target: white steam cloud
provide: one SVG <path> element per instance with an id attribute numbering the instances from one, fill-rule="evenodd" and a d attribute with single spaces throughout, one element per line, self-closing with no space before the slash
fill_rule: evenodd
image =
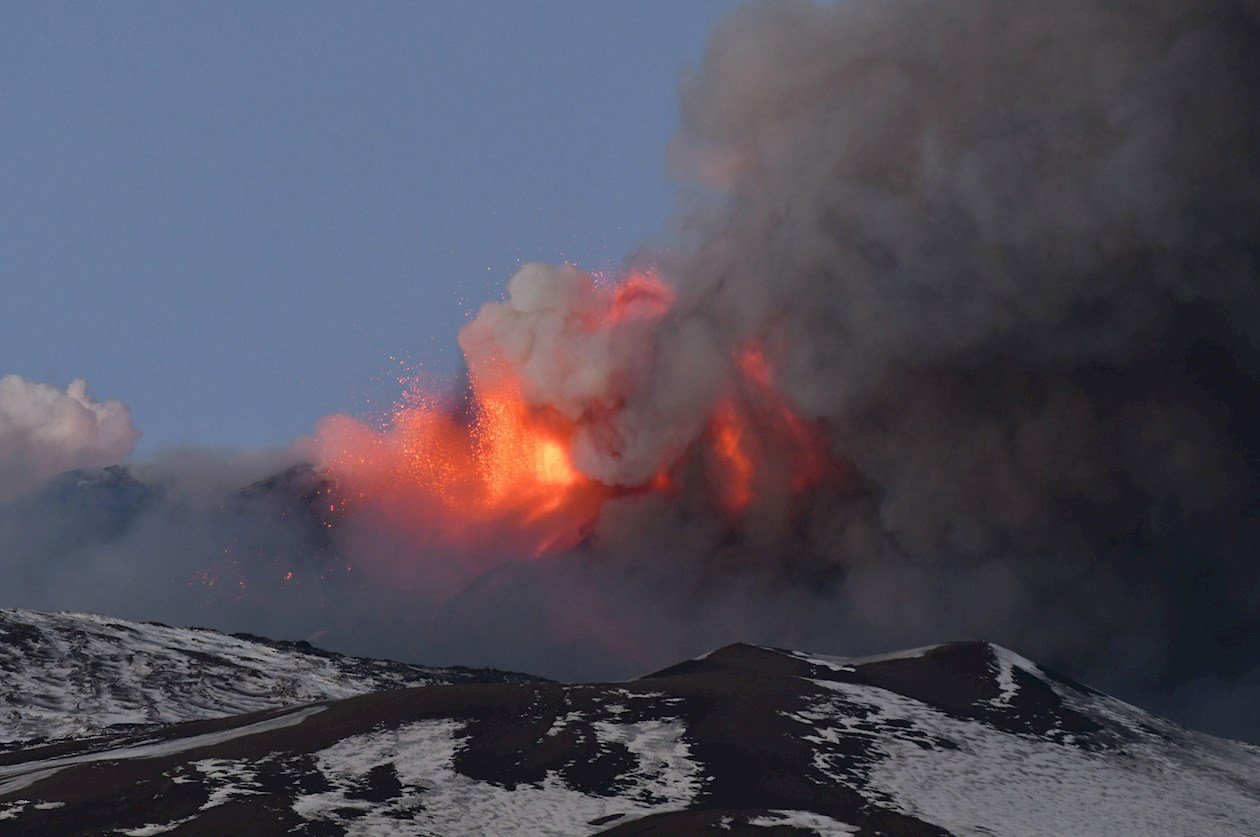
<path id="1" fill-rule="evenodd" d="M 569 265 L 527 264 L 508 283 L 508 301 L 484 305 L 475 319 L 461 331 L 460 340 L 474 386 L 498 387 L 505 375 L 521 387 L 521 395 L 530 405 L 550 407 L 577 424 L 572 446 L 575 466 L 588 475 L 609 485 L 638 485 L 678 456 L 696 437 L 728 372 L 729 357 L 720 353 L 715 340 L 685 328 L 675 336 L 676 347 L 661 343 L 658 326 L 672 301 L 672 291 L 647 274 L 634 275 L 619 292 L 600 287 L 589 275 Z M 654 379 L 663 367 L 688 381 L 670 399 L 631 405 L 634 394 L 657 387 Z M 668 365 L 662 364 L 662 354 L 670 355 Z"/>
<path id="2" fill-rule="evenodd" d="M 97 402 L 87 394 L 85 380 L 74 380 L 65 391 L 11 374 L 0 379 L 0 499 L 6 499 L 32 489 L 51 476 L 71 469 L 109 466 L 120 462 L 132 453 L 141 432 L 133 426 L 130 409 L 116 398 Z"/>

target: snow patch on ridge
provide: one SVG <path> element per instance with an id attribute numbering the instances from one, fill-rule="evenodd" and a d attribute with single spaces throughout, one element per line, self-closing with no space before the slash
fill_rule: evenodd
<path id="1" fill-rule="evenodd" d="M 257 770 L 251 763 L 242 760 L 204 759 L 191 764 L 210 781 L 217 785 L 211 793 L 209 799 L 200 808 L 201 812 L 216 807 L 236 798 L 249 795 L 260 795 L 264 793 L 257 780 Z"/>
<path id="2" fill-rule="evenodd" d="M 795 810 L 780 810 L 776 809 L 765 815 L 748 820 L 748 825 L 758 827 L 789 827 L 807 830 L 825 837 L 859 833 L 860 829 L 826 816 L 812 812 Z"/>
<path id="3" fill-rule="evenodd" d="M 292 809 L 305 819 L 342 823 L 347 811 L 352 811 L 355 832 L 375 834 L 478 833 L 557 835 L 589 835 L 592 820 L 619 814 L 641 815 L 685 808 L 698 794 L 701 772 L 682 737 L 686 727 L 680 722 L 653 721 L 635 724 L 595 723 L 600 740 L 619 742 L 638 758 L 638 768 L 626 774 L 627 788 L 616 796 L 587 795 L 570 787 L 554 772 L 538 783 L 507 788 L 456 773 L 455 758 L 462 745 L 463 722 L 445 719 L 419 722 L 349 738 L 317 754 L 318 766 L 332 790 L 297 797 Z M 389 800 L 366 802 L 358 789 L 363 776 L 388 764 L 402 787 Z"/>
<path id="4" fill-rule="evenodd" d="M 297 725 L 327 708 L 323 706 L 313 706 L 289 712 L 244 726 L 186 737 L 140 744 L 134 746 L 0 766 L 0 796 L 22 790 L 69 767 L 92 762 L 155 758 L 167 756 L 215 745 L 239 738 Z"/>
<path id="5" fill-rule="evenodd" d="M 698 794 L 704 779 L 700 766 L 691 759 L 690 747 L 685 740 L 686 725 L 678 720 L 654 720 L 634 723 L 592 722 L 599 743 L 622 745 L 638 759 L 638 768 L 627 776 L 633 781 L 633 789 L 622 796 L 647 803 L 676 801 L 683 805 Z"/>
<path id="6" fill-rule="evenodd" d="M 147 824 L 143 826 L 128 830 L 121 830 L 116 832 L 127 837 L 153 837 L 156 835 L 173 831 L 181 825 L 194 821 L 197 817 L 193 816 L 175 820 L 167 823 L 153 824 Z"/>
<path id="7" fill-rule="evenodd" d="M 1038 666 L 1029 660 L 1001 646 L 989 644 L 989 649 L 995 659 L 996 671 L 995 677 L 1000 693 L 990 703 L 995 707 L 1009 707 L 1018 691 L 1018 686 L 1015 675 L 1017 669 L 1026 672 L 1044 680 L 1044 676 Z"/>
<path id="8" fill-rule="evenodd" d="M 814 665 L 827 668 L 840 672 L 853 672 L 857 666 L 888 661 L 915 659 L 921 657 L 927 653 L 941 647 L 940 645 L 931 645 L 917 648 L 870 656 L 853 658 L 815 654 L 794 651 L 780 652 Z"/>
<path id="9" fill-rule="evenodd" d="M 788 716 L 809 728 L 802 738 L 816 745 L 814 764 L 822 781 L 850 784 L 869 800 L 960 834 L 1006 833 L 1017 822 L 1023 835 L 1094 835 L 1123 822 L 1135 833 L 1151 835 L 1240 835 L 1260 833 L 1260 801 L 1255 790 L 1260 783 L 1260 761 L 1255 748 L 1217 740 L 1216 747 L 1231 751 L 1217 757 L 1199 741 L 1142 732 L 1125 719 L 1134 736 L 1124 750 L 1090 750 L 1032 735 L 1006 732 L 978 720 L 957 718 L 899 694 L 871 686 L 817 680 L 813 683 L 833 693 Z M 855 763 L 842 743 L 857 737 L 869 743 L 871 759 Z M 1169 782 L 1157 765 L 1177 765 L 1178 782 Z M 1117 720 L 1124 714 L 1118 701 L 1110 701 Z"/>

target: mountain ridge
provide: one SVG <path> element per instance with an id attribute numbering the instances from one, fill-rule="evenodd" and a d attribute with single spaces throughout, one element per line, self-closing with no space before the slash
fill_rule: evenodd
<path id="1" fill-rule="evenodd" d="M 863 658 L 843 658 L 737 643 L 639 678 L 615 683 L 565 684 L 526 680 L 425 685 L 306 704 L 0 754 L 0 819 L 17 834 L 221 834 L 226 832 L 317 834 L 586 834 L 769 833 L 792 834 L 1253 834 L 1260 830 L 1260 748 L 1187 730 L 1055 673 L 992 643 L 967 641 Z"/>
<path id="2" fill-rule="evenodd" d="M 170 723 L 231 715 L 393 688 L 440 683 L 537 679 L 529 675 L 487 669 L 424 666 L 338 654 L 298 641 L 273 640 L 248 634 L 227 634 L 207 628 L 174 627 L 158 622 L 137 622 L 87 613 L 0 610 L 0 750 L 38 741 L 99 735 Z"/>

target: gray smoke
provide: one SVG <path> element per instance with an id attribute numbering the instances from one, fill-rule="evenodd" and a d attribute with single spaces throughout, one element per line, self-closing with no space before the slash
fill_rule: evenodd
<path id="1" fill-rule="evenodd" d="M 849 620 L 887 642 L 983 635 L 1151 697 L 1200 679 L 1251 681 L 1260 649 L 1260 565 L 1256 563 L 1260 332 L 1260 36 L 1254 6 L 1224 1 L 1011 3 L 1007 0 L 851 0 L 831 5 L 791 2 L 749 4 L 718 27 L 701 68 L 682 83 L 684 128 L 675 148 L 676 166 L 695 181 L 679 226 L 693 247 L 665 271 L 680 282 L 679 330 L 703 328 L 726 348 L 762 338 L 781 385 L 800 410 L 827 423 L 836 454 L 854 463 L 865 484 L 857 498 L 816 503 L 789 563 L 833 566 Z"/>

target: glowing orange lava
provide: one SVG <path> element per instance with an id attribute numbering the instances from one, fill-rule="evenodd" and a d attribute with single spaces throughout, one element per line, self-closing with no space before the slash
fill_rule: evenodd
<path id="1" fill-rule="evenodd" d="M 631 316 L 649 318 L 662 316 L 673 307 L 675 300 L 675 291 L 656 274 L 652 272 L 633 272 L 614 288 L 611 300 L 604 318 L 606 323 L 617 323 Z"/>
<path id="2" fill-rule="evenodd" d="M 320 459 L 350 504 L 370 505 L 426 539 L 468 552 L 538 554 L 572 548 L 587 534 L 606 500 L 625 493 L 710 491 L 718 507 L 735 523 L 752 507 L 765 501 L 786 509 L 792 496 L 820 482 L 832 468 L 823 431 L 798 415 L 775 384 L 774 369 L 760 341 L 753 341 L 733 353 L 733 384 L 713 403 L 703 434 L 673 461 L 663 462 L 642 486 L 609 486 L 587 476 L 573 462 L 574 439 L 593 422 L 614 421 L 621 400 L 604 400 L 588 411 L 564 410 L 526 399 L 523 372 L 496 354 L 470 356 L 471 383 L 465 404 L 450 404 L 416 385 L 381 430 L 342 415 L 326 419 L 319 431 Z M 666 316 L 675 304 L 675 291 L 655 273 L 639 272 L 614 285 L 589 285 L 570 316 L 579 341 L 601 333 L 647 335 L 670 325 Z M 514 328 L 503 303 L 486 309 Z M 709 466 L 697 470 L 684 464 L 700 454 Z M 565 362 L 582 355 L 570 350 Z M 586 368 L 574 365 L 579 380 Z M 631 346 L 654 346 L 652 339 Z"/>
<path id="3" fill-rule="evenodd" d="M 828 453 L 828 443 L 823 431 L 797 414 L 788 400 L 775 385 L 773 370 L 761 341 L 752 341 L 734 353 L 734 360 L 743 384 L 741 397 L 728 397 L 717 404 L 710 421 L 710 444 L 718 465 L 714 479 L 721 507 L 737 518 L 761 499 L 781 502 L 818 484 L 838 470 Z"/>
<path id="4" fill-rule="evenodd" d="M 396 411 L 385 434 L 342 416 L 325 423 L 321 435 L 325 449 L 333 452 L 327 467 L 359 499 L 383 505 L 393 515 L 456 545 L 474 548 L 514 544 L 534 553 L 570 547 L 581 538 L 584 526 L 593 518 L 608 489 L 579 473 L 570 462 L 564 421 L 528 405 L 505 383 L 495 390 L 474 390 L 471 420 L 464 419 L 423 392 L 412 393 L 410 402 Z"/>
<path id="5" fill-rule="evenodd" d="M 717 480 L 723 506 L 730 512 L 737 514 L 747 509 L 754 500 L 754 481 L 756 469 L 752 453 L 749 449 L 749 440 L 747 430 L 734 404 L 724 400 L 715 411 L 712 420 L 714 449 L 723 466 Z"/>
<path id="6" fill-rule="evenodd" d="M 760 341 L 753 341 L 736 353 L 736 362 L 743 375 L 750 381 L 762 388 L 767 389 L 773 387 L 773 373 L 766 357 L 764 347 Z"/>

